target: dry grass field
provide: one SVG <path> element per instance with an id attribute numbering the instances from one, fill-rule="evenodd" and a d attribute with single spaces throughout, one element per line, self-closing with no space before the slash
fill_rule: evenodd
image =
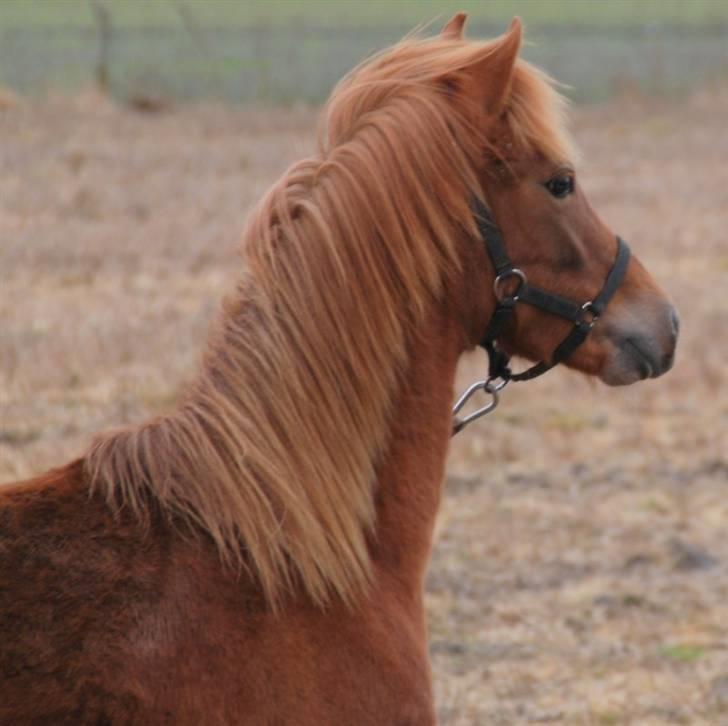
<path id="1" fill-rule="evenodd" d="M 712 88 L 679 103 L 632 100 L 575 111 L 575 132 L 583 151 L 582 178 L 598 211 L 623 235 L 670 292 L 682 314 L 683 329 L 677 364 L 668 377 L 616 391 L 561 369 L 532 384 L 509 387 L 497 412 L 461 435 L 453 444 L 446 492 L 428 584 L 431 651 L 442 724 L 728 724 L 728 336 L 728 185 L 726 181 L 728 93 Z M 287 165 L 313 148 L 314 113 L 304 109 L 269 112 L 202 106 L 142 115 L 90 95 L 20 102 L 7 93 L 0 102 L 0 482 L 30 475 L 77 454 L 94 430 L 139 419 L 173 404 L 179 385 L 193 372 L 210 317 L 237 271 L 235 247 L 247 209 Z M 462 363 L 461 385 L 481 374 L 485 361 L 476 354 Z"/>

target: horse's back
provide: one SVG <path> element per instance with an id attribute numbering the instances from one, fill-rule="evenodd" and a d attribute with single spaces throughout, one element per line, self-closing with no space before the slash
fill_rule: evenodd
<path id="1" fill-rule="evenodd" d="M 32 480 L 0 488 L 0 632 L 3 636 L 0 651 L 0 723 L 132 723 L 141 691 L 126 675 L 122 662 L 126 645 L 123 638 L 138 609 L 150 607 L 159 596 L 158 568 L 154 557 L 146 558 L 143 539 L 130 528 L 119 525 L 102 502 L 88 495 L 80 461 Z"/>
<path id="2" fill-rule="evenodd" d="M 89 494 L 79 462 L 39 478 L 0 489 L 0 725 L 25 723 L 82 724 L 298 724 L 424 724 L 432 721 L 424 634 L 409 614 L 411 603 L 399 602 L 389 586 L 356 612 L 337 605 L 324 612 L 302 603 L 275 615 L 266 606 L 259 589 L 245 574 L 237 576 L 221 566 L 213 546 L 202 537 L 187 539 L 171 529 L 161 515 L 144 528 L 124 511 L 115 517 L 105 502 Z"/>

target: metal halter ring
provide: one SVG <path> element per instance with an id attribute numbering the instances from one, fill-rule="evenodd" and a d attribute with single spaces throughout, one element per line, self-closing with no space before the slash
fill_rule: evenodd
<path id="1" fill-rule="evenodd" d="M 510 382 L 510 378 L 503 378 L 499 375 L 500 376 L 493 376 L 489 377 L 485 383 L 484 390 L 490 393 L 499 393 Z"/>
<path id="2" fill-rule="evenodd" d="M 580 321 L 585 323 L 589 326 L 590 330 L 600 317 L 600 313 L 594 309 L 594 305 L 593 301 L 588 301 L 581 306 L 582 313 L 582 317 Z M 589 319 L 588 316 L 592 316 Z"/>
<path id="3" fill-rule="evenodd" d="M 518 285 L 514 293 L 509 296 L 513 301 L 517 301 L 520 292 L 527 283 L 527 278 L 524 272 L 518 268 L 512 268 L 501 273 L 494 279 L 493 288 L 495 296 L 498 301 L 502 300 L 505 296 L 505 294 L 501 294 L 501 283 L 510 277 L 514 276 L 519 279 Z"/>

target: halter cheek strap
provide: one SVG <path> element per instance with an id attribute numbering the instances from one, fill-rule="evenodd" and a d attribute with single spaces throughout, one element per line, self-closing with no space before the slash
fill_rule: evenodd
<path id="1" fill-rule="evenodd" d="M 510 381 L 525 381 L 538 377 L 569 357 L 584 341 L 623 281 L 629 264 L 630 252 L 628 245 L 619 236 L 616 258 L 601 290 L 593 300 L 579 303 L 529 284 L 525 273 L 513 265 L 507 253 L 501 231 L 482 202 L 475 200 L 474 213 L 477 226 L 495 271 L 493 287 L 497 302 L 495 309 L 480 345 L 487 351 L 489 358 L 489 376 L 487 380 L 472 385 L 456 404 L 453 413 L 457 414 L 476 391 L 483 390 L 493 396 L 490 404 L 462 419 L 455 418 L 454 433 L 458 432 L 467 424 L 494 409 L 498 402 L 498 392 Z M 548 361 L 540 361 L 524 371 L 515 374 L 511 369 L 509 356 L 497 346 L 497 340 L 512 320 L 516 303 L 525 303 L 572 322 L 573 328 L 555 349 Z M 504 283 L 510 278 L 515 278 L 516 286 L 512 293 L 504 294 Z"/>

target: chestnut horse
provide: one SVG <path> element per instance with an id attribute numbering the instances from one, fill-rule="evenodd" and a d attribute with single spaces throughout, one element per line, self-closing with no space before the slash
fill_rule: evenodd
<path id="1" fill-rule="evenodd" d="M 463 40 L 464 14 L 458 14 L 435 39 L 408 38 L 358 67 L 338 85 L 324 111 L 319 151 L 287 170 L 251 216 L 245 233 L 241 280 L 222 308 L 198 373 L 172 412 L 143 424 L 99 436 L 81 459 L 31 480 L 3 488 L 0 524 L 0 724 L 226 724 L 367 725 L 435 723 L 422 592 L 451 434 L 454 375 L 459 356 L 479 342 L 495 308 L 494 271 L 472 212 L 474 203 L 487 205 L 513 261 L 540 287 L 582 301 L 596 296 L 614 263 L 618 242 L 590 206 L 574 172 L 575 155 L 564 127 L 563 103 L 548 77 L 518 57 L 522 31 L 517 19 L 504 36 L 487 43 Z M 674 308 L 634 256 L 618 290 L 588 338 L 564 363 L 615 386 L 658 375 L 671 366 L 677 331 Z M 498 338 L 503 351 L 546 361 L 571 325 L 537 307 L 522 305 Z"/>

